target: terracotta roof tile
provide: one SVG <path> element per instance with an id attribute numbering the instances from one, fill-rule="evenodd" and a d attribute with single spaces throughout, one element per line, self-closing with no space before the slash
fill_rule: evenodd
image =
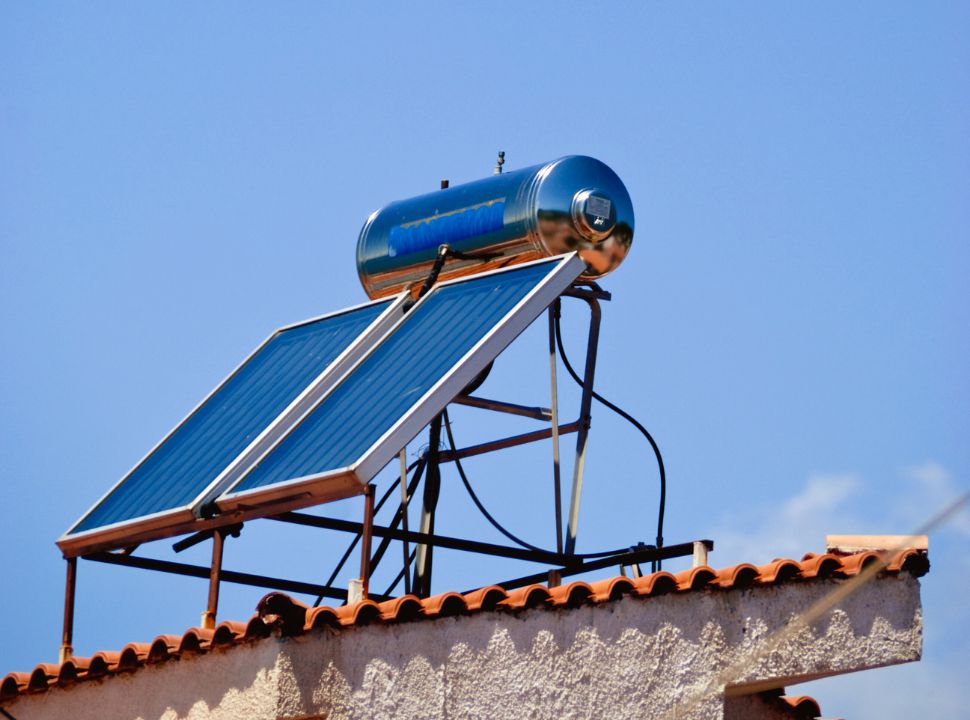
<path id="1" fill-rule="evenodd" d="M 509 594 L 507 598 L 498 604 L 498 608 L 513 610 L 518 610 L 534 608 L 545 604 L 551 599 L 551 594 L 549 590 L 546 586 L 539 584 L 533 584 L 525 587 L 512 590 Z"/>
<path id="2" fill-rule="evenodd" d="M 633 592 L 634 588 L 633 581 L 625 577 L 620 576 L 594 582 L 591 586 L 593 592 L 590 600 L 598 603 L 616 600 L 626 594 Z"/>
<path id="3" fill-rule="evenodd" d="M 369 599 L 365 599 L 352 605 L 346 605 L 336 609 L 334 612 L 341 626 L 364 625 L 369 624 L 380 617 L 380 608 L 377 603 Z"/>
<path id="4" fill-rule="evenodd" d="M 306 621 L 304 627 L 300 628 L 299 632 L 309 629 L 317 629 L 327 627 L 339 627 L 341 623 L 335 610 L 328 606 L 322 606 L 311 609 L 306 616 Z"/>
<path id="5" fill-rule="evenodd" d="M 585 603 L 590 599 L 593 594 L 593 588 L 587 583 L 580 581 L 576 581 L 550 589 L 550 600 L 552 605 L 556 607 L 576 607 Z"/>
<path id="6" fill-rule="evenodd" d="M 178 650 L 179 654 L 192 653 L 200 653 L 207 650 L 213 634 L 213 630 L 195 627 L 191 627 L 183 635 Z"/>
<path id="7" fill-rule="evenodd" d="M 57 683 L 60 685 L 66 685 L 74 682 L 78 680 L 80 675 L 86 672 L 90 665 L 90 658 L 71 657 L 62 664 L 58 673 Z"/>
<path id="8" fill-rule="evenodd" d="M 678 582 L 676 577 L 670 573 L 665 571 L 661 571 L 635 579 L 633 594 L 642 597 L 647 597 L 664 594 L 678 590 Z"/>
<path id="9" fill-rule="evenodd" d="M 409 594 L 383 602 L 379 604 L 380 614 L 381 621 L 390 622 L 403 622 L 413 620 L 424 614 L 425 611 L 421 599 L 412 594 Z"/>
<path id="10" fill-rule="evenodd" d="M 464 596 L 465 601 L 469 612 L 486 611 L 491 611 L 496 609 L 498 605 L 508 597 L 507 591 L 503 588 L 497 585 L 491 585 L 469 593 Z"/>
<path id="11" fill-rule="evenodd" d="M 0 701 L 15 697 L 22 692 L 26 692 L 29 684 L 30 675 L 26 673 L 15 672 L 7 675 L 0 684 Z"/>
<path id="12" fill-rule="evenodd" d="M 424 614 L 427 617 L 439 617 L 456 616 L 468 612 L 468 604 L 464 597 L 460 594 L 456 592 L 448 592 L 432 596 L 421 601 Z"/>
<path id="13" fill-rule="evenodd" d="M 802 572 L 802 564 L 789 559 L 776 559 L 770 563 L 758 567 L 758 576 L 757 581 L 761 584 L 772 584 L 789 581 L 800 576 Z"/>
<path id="14" fill-rule="evenodd" d="M 873 551 L 868 551 L 848 556 L 842 558 L 843 571 L 851 575 L 860 572 L 870 565 L 879 561 L 880 553 Z"/>
<path id="15" fill-rule="evenodd" d="M 118 663 L 118 671 L 132 671 L 136 670 L 143 665 L 149 654 L 151 645 L 142 643 L 128 643 L 122 650 L 119 656 Z"/>
<path id="16" fill-rule="evenodd" d="M 707 565 L 703 565 L 680 572 L 674 576 L 677 583 L 677 589 L 681 591 L 694 590 L 699 590 L 704 588 L 711 582 L 717 579 L 718 575 L 714 569 Z"/>
<path id="17" fill-rule="evenodd" d="M 28 691 L 37 691 L 46 690 L 50 684 L 56 681 L 59 671 L 59 665 L 55 664 L 40 663 L 32 672 L 29 677 L 28 686 Z"/>
<path id="18" fill-rule="evenodd" d="M 227 648 L 273 635 L 297 635 L 327 627 L 337 629 L 371 623 L 410 622 L 454 615 L 502 610 L 512 612 L 541 607 L 568 608 L 587 602 L 601 603 L 617 600 L 627 594 L 643 599 L 671 592 L 730 591 L 756 585 L 811 581 L 819 578 L 852 576 L 880 558 L 877 552 L 865 552 L 852 555 L 808 554 L 799 562 L 783 559 L 761 566 L 742 564 L 718 570 L 704 566 L 678 573 L 658 572 L 635 579 L 616 577 L 589 583 L 578 581 L 550 589 L 539 583 L 508 592 L 495 584 L 463 595 L 452 591 L 421 600 L 411 594 L 377 604 L 369 599 L 335 609 L 327 606 L 312 608 L 282 593 L 270 593 L 260 600 L 256 614 L 246 622 L 223 621 L 214 631 L 192 626 L 181 635 L 159 635 L 150 644 L 130 643 L 119 652 L 103 651 L 95 653 L 90 659 L 74 657 L 60 664 L 39 664 L 31 673 L 11 672 L 0 681 L 0 704 L 23 694 L 42 692 L 55 685 L 63 686 L 120 673 L 136 671 L 145 664 L 165 663 L 186 653 L 204 653 L 215 647 Z M 930 565 L 924 550 L 908 549 L 895 554 L 883 572 L 891 574 L 906 572 L 918 577 L 927 573 Z M 810 698 L 775 698 L 803 718 L 818 716 L 818 704 Z"/>
<path id="19" fill-rule="evenodd" d="M 828 553 L 818 555 L 810 554 L 806 556 L 800 564 L 802 577 L 806 579 L 832 577 L 841 574 L 843 566 L 838 556 Z"/>
<path id="20" fill-rule="evenodd" d="M 788 706 L 793 712 L 796 718 L 808 720 L 818 718 L 821 714 L 820 706 L 814 698 L 807 696 L 799 696 L 793 697 L 783 696 L 777 699 Z"/>
<path id="21" fill-rule="evenodd" d="M 182 638 L 175 635 L 159 635 L 151 644 L 146 663 L 150 664 L 164 662 L 178 656 Z"/>
<path id="22" fill-rule="evenodd" d="M 84 676 L 84 679 L 90 679 L 99 678 L 117 671 L 117 660 L 121 654 L 102 651 L 92 655 L 88 669 Z M 78 679 L 82 679 L 79 675 Z"/>
<path id="23" fill-rule="evenodd" d="M 248 623 L 235 621 L 222 621 L 214 630 L 211 642 L 211 647 L 232 645 L 236 640 L 245 639 Z"/>
<path id="24" fill-rule="evenodd" d="M 915 549 L 908 549 L 897 553 L 887 566 L 886 571 L 891 573 L 908 572 L 916 577 L 920 577 L 928 573 L 930 568 L 930 563 L 926 551 Z"/>
<path id="25" fill-rule="evenodd" d="M 747 563 L 744 563 L 726 568 L 716 573 L 716 577 L 713 579 L 711 584 L 722 589 L 743 588 L 749 587 L 755 583 L 759 576 L 759 569 L 754 565 Z"/>

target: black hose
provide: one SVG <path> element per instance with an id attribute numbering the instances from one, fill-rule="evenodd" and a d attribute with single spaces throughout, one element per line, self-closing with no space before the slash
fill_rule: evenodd
<path id="1" fill-rule="evenodd" d="M 666 478 L 665 469 L 660 449 L 652 436 L 642 424 L 629 414 L 594 391 L 591 395 L 602 404 L 635 426 L 648 441 L 654 453 L 658 465 L 660 481 L 660 493 L 656 544 L 657 548 L 663 548 L 663 526 L 665 510 L 666 490 Z M 564 365 L 570 375 L 580 387 L 584 387 L 584 381 L 578 375 L 570 364 L 563 345 L 559 315 L 555 315 L 555 330 L 557 346 Z"/>
<path id="2" fill-rule="evenodd" d="M 483 505 L 468 480 L 457 454 L 457 449 L 451 429 L 451 425 L 447 409 L 443 412 L 446 434 L 450 449 L 454 456 L 454 463 L 464 486 L 473 502 L 481 513 L 492 526 L 512 542 L 524 548 L 543 553 L 558 554 L 553 551 L 547 550 L 526 542 L 509 531 L 496 520 Z M 569 558 L 584 559 L 590 559 L 614 555 L 626 552 L 627 548 L 593 553 L 577 554 L 570 555 Z"/>

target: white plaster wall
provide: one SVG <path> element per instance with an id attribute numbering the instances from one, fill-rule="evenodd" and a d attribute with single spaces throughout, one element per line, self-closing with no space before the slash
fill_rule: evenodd
<path id="1" fill-rule="evenodd" d="M 8 708 L 19 720 L 114 717 L 174 720 L 184 718 L 402 718 L 656 718 L 665 717 L 678 702 L 834 587 L 835 582 L 818 581 L 744 590 L 692 592 L 647 599 L 625 598 L 616 602 L 565 610 L 536 609 L 519 613 L 491 612 L 464 617 L 323 631 L 288 639 L 270 639 L 242 647 L 144 669 L 134 675 L 23 698 Z M 920 656 L 922 627 L 918 580 L 904 574 L 876 579 L 825 618 L 743 674 L 746 685 L 729 692 L 746 693 L 814 677 L 915 660 Z M 724 716 L 724 695 L 714 694 L 692 709 L 691 718 L 719 718 Z"/>
<path id="2" fill-rule="evenodd" d="M 279 645 L 274 639 L 244 647 L 197 656 L 187 656 L 180 660 L 143 668 L 134 673 L 118 675 L 62 688 L 54 688 L 40 695 L 24 697 L 5 707 L 18 720 L 104 720 L 120 719 L 167 720 L 234 720 L 248 718 L 255 720 L 276 720 Z"/>

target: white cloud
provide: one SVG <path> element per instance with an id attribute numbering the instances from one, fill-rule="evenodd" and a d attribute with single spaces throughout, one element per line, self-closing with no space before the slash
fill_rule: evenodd
<path id="1" fill-rule="evenodd" d="M 719 565 L 745 561 L 759 563 L 768 561 L 776 557 L 792 557 L 798 560 L 806 551 L 824 551 L 824 535 L 837 529 L 851 532 L 855 522 L 847 507 L 847 500 L 858 493 L 862 484 L 858 475 L 852 473 L 812 475 L 797 493 L 781 503 L 753 507 L 745 517 L 736 516 L 724 520 L 714 536 L 716 552 L 711 561 Z"/>
<path id="2" fill-rule="evenodd" d="M 768 498 L 741 514 L 736 513 L 722 519 L 714 533 L 715 547 L 712 563 L 722 565 L 743 561 L 761 563 L 777 557 L 799 558 L 807 551 L 824 551 L 824 539 L 826 534 L 892 534 L 905 535 L 916 530 L 936 513 L 953 502 L 963 491 L 951 473 L 940 463 L 930 460 L 900 470 L 900 477 L 905 481 L 888 491 L 883 483 L 864 482 L 860 475 L 851 472 L 813 475 L 788 499 Z M 970 538 L 970 510 L 966 505 L 939 527 L 932 530 L 931 535 L 953 532 Z"/>
<path id="3" fill-rule="evenodd" d="M 936 461 L 929 460 L 924 463 L 906 468 L 903 472 L 903 477 L 914 483 L 919 496 L 919 506 L 912 501 L 916 498 L 901 497 L 902 511 L 911 513 L 914 506 L 931 508 L 935 512 L 947 506 L 955 500 L 965 488 L 961 489 L 950 472 Z M 951 530 L 965 537 L 970 537 L 970 513 L 965 506 L 949 518 L 941 530 Z M 924 522 L 928 518 L 920 517 L 915 522 Z"/>
<path id="4" fill-rule="evenodd" d="M 804 489 L 798 494 L 792 497 L 783 504 L 781 515 L 786 522 L 801 522 L 809 513 L 827 513 L 839 508 L 848 497 L 858 490 L 861 484 L 859 477 L 854 474 L 839 474 L 837 475 L 816 475 L 810 476 Z"/>

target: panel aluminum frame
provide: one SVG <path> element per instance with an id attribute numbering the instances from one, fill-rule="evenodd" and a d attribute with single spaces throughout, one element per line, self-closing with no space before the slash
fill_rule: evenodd
<path id="1" fill-rule="evenodd" d="M 242 458 L 247 458 L 273 440 L 297 418 L 302 417 L 307 407 L 315 404 L 332 386 L 332 379 L 342 377 L 348 369 L 354 367 L 376 341 L 380 340 L 402 318 L 409 294 L 403 293 L 394 298 L 385 298 L 349 307 L 277 328 L 243 360 L 180 421 L 78 519 L 56 542 L 66 558 L 89 552 L 114 549 L 203 529 L 225 523 L 220 520 L 200 520 L 201 511 L 208 499 L 217 495 L 233 481 Z M 252 359 L 282 332 L 382 303 L 388 303 L 388 307 L 300 392 L 288 406 L 264 428 L 254 440 L 190 502 L 182 506 L 75 533 L 72 532 L 206 404 Z"/>
<path id="2" fill-rule="evenodd" d="M 587 267 L 575 252 L 552 259 L 547 258 L 440 283 L 420 300 L 358 363 L 333 384 L 334 389 L 343 382 L 414 313 L 440 289 L 544 263 L 551 265 L 549 273 L 519 301 L 369 448 L 351 466 L 295 478 L 263 487 L 237 492 L 233 491 L 257 465 L 276 448 L 272 446 L 245 471 L 235 483 L 213 501 L 220 512 L 226 514 L 227 521 L 258 512 L 259 506 L 267 506 L 264 515 L 302 508 L 328 501 L 363 493 L 368 483 L 456 396 L 557 298 Z M 294 425 L 293 430 L 317 408 L 313 407 Z M 327 398 L 321 396 L 318 405 Z"/>

